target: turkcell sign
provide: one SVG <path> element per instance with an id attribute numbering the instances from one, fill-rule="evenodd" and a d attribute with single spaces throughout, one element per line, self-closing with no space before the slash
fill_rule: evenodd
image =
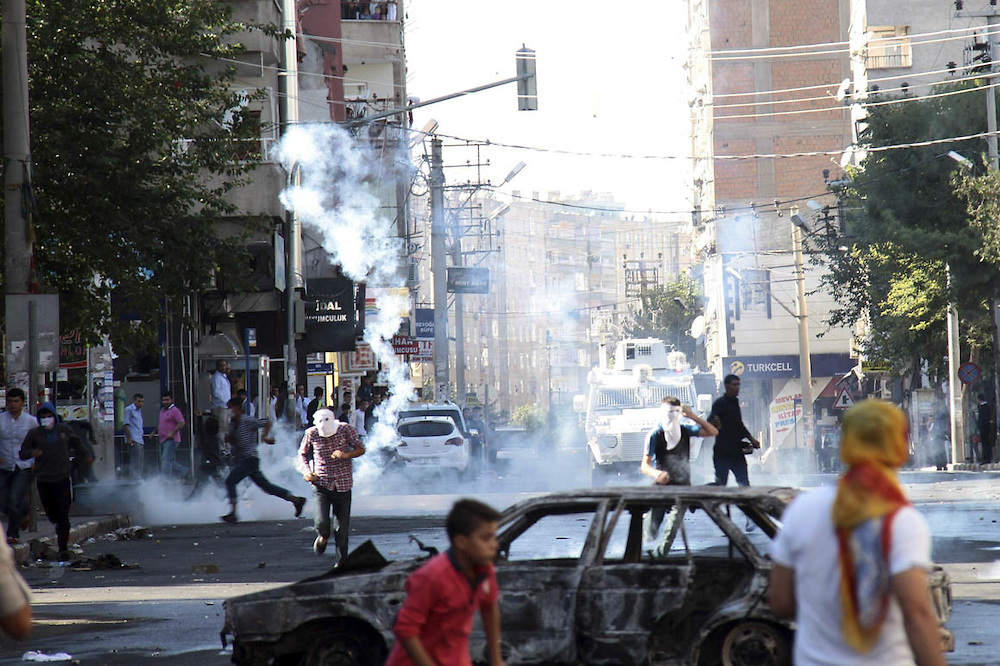
<path id="1" fill-rule="evenodd" d="M 723 359 L 723 374 L 735 374 L 744 379 L 779 379 L 796 378 L 801 376 L 799 359 L 798 355 L 771 355 L 767 356 L 747 356 L 727 357 Z M 852 359 L 848 354 L 814 354 L 810 356 L 811 366 L 812 377 L 831 377 L 848 373 L 857 363 L 856 359 Z"/>
<path id="2" fill-rule="evenodd" d="M 489 269 L 481 267 L 448 267 L 447 272 L 447 293 L 489 294 Z"/>

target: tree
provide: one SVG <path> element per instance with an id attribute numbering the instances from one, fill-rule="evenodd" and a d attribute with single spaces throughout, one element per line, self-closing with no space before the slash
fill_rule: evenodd
<path id="1" fill-rule="evenodd" d="M 546 423 L 546 412 L 540 405 L 534 404 L 526 404 L 515 409 L 512 416 L 512 420 L 514 424 L 522 427 L 531 432 L 540 430 Z"/>
<path id="2" fill-rule="evenodd" d="M 870 332 L 860 343 L 869 358 L 888 360 L 896 368 L 917 378 L 925 361 L 933 379 L 946 377 L 945 313 L 949 301 L 954 301 L 963 320 L 961 330 L 966 343 L 976 349 L 991 348 L 985 303 L 998 277 L 996 268 L 982 262 L 983 233 L 968 217 L 966 195 L 952 182 L 959 165 L 945 156 L 951 148 L 970 154 L 983 148 L 985 144 L 935 145 L 886 150 L 878 148 L 969 134 L 973 127 L 985 126 L 983 90 L 946 97 L 905 101 L 908 97 L 893 98 L 901 103 L 869 107 L 869 119 L 860 139 L 873 150 L 852 176 L 852 184 L 843 192 L 846 215 L 846 236 L 813 236 L 814 257 L 829 267 L 824 282 L 840 306 L 832 311 L 829 323 L 850 326 L 863 321 Z M 960 89 L 971 84 L 946 84 L 936 92 Z M 880 97 L 871 101 L 893 101 Z"/>
<path id="3" fill-rule="evenodd" d="M 245 257 L 240 240 L 250 225 L 221 235 L 219 223 L 238 212 L 224 198 L 228 191 L 243 184 L 256 161 L 248 149 L 260 136 L 260 128 L 245 106 L 258 93 L 231 89 L 235 71 L 229 62 L 243 51 L 235 37 L 246 30 L 262 30 L 277 36 L 276 28 L 235 23 L 227 4 L 213 0 L 28 0 L 28 43 L 34 192 L 38 205 L 34 220 L 36 277 L 42 291 L 60 292 L 63 330 L 79 329 L 90 342 L 108 334 L 117 348 L 150 348 L 156 341 L 157 324 L 166 314 L 180 314 L 181 297 L 205 289 L 217 270 L 237 272 Z"/>
<path id="4" fill-rule="evenodd" d="M 654 337 L 662 339 L 679 351 L 685 352 L 692 359 L 696 351 L 696 342 L 688 333 L 695 318 L 701 314 L 700 291 L 697 282 L 687 273 L 683 273 L 664 285 L 647 290 L 641 296 L 641 311 L 633 318 L 629 333 L 636 337 Z"/>

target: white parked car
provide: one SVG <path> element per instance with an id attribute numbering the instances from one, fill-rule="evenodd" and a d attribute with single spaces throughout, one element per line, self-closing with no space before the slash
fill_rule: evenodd
<path id="1" fill-rule="evenodd" d="M 422 415 L 402 418 L 397 422 L 397 432 L 399 439 L 396 450 L 398 460 L 408 465 L 417 465 L 445 469 L 452 469 L 464 472 L 468 470 L 470 461 L 470 441 L 462 432 L 450 416 L 438 415 Z"/>

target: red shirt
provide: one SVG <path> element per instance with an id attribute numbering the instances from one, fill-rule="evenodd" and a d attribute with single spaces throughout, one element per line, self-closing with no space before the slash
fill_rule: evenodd
<path id="1" fill-rule="evenodd" d="M 330 490 L 341 492 L 351 491 L 353 484 L 353 460 L 349 458 L 333 459 L 330 454 L 337 450 L 348 452 L 363 446 L 356 429 L 346 424 L 338 422 L 336 431 L 329 437 L 322 437 L 315 426 L 306 430 L 299 448 L 300 462 L 304 469 L 311 469 L 319 478 L 318 484 Z"/>
<path id="2" fill-rule="evenodd" d="M 459 569 L 453 554 L 450 550 L 432 558 L 409 577 L 406 583 L 407 596 L 395 623 L 394 630 L 397 641 L 384 666 L 408 666 L 413 664 L 400 643 L 404 638 L 418 637 L 426 651 L 436 664 L 451 666 L 471 666 L 469 640 L 472 629 L 475 610 L 495 605 L 500 595 L 493 565 L 477 568 L 477 580 L 473 584 Z"/>

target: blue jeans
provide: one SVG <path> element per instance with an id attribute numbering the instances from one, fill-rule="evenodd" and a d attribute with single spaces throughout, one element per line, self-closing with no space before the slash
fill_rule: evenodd
<path id="1" fill-rule="evenodd" d="M 11 538 L 19 538 L 21 524 L 24 517 L 29 509 L 29 505 L 26 497 L 34 476 L 31 468 L 18 469 L 12 470 L 0 470 L 0 513 L 6 513 L 8 517 L 7 536 Z"/>
<path id="2" fill-rule="evenodd" d="M 237 500 L 237 485 L 243 480 L 248 477 L 262 490 L 266 493 L 292 502 L 295 497 L 291 492 L 284 488 L 271 483 L 262 473 L 259 468 L 259 457 L 249 457 L 239 462 L 233 466 L 225 481 L 228 495 L 230 502 L 235 505 Z"/>
<path id="3" fill-rule="evenodd" d="M 179 445 L 178 441 L 173 439 L 160 442 L 160 468 L 163 475 L 170 476 L 176 474 L 186 476 L 188 472 L 188 468 L 176 462 L 176 452 Z"/>

